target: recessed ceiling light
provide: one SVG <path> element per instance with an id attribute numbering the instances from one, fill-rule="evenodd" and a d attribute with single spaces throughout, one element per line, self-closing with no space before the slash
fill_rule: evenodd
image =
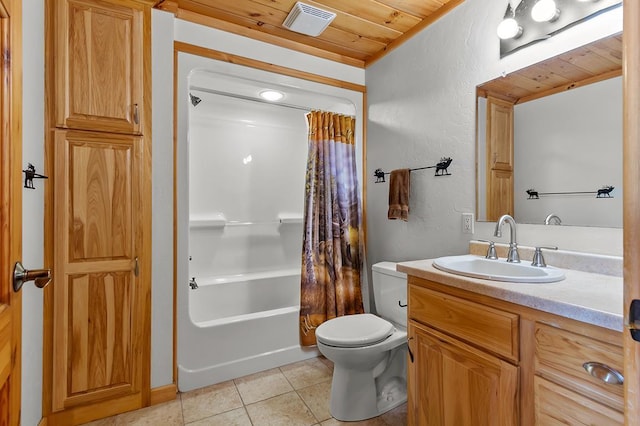
<path id="1" fill-rule="evenodd" d="M 260 97 L 268 101 L 278 101 L 284 98 L 284 93 L 274 90 L 264 90 L 259 93 Z"/>

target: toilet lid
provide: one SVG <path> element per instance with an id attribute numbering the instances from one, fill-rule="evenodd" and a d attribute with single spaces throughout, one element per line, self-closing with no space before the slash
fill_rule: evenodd
<path id="1" fill-rule="evenodd" d="M 394 333 L 394 328 L 391 323 L 381 318 L 371 314 L 357 314 L 338 317 L 322 323 L 316 330 L 315 334 L 318 341 L 329 346 L 342 347 L 358 347 L 371 345 L 382 341 Z"/>

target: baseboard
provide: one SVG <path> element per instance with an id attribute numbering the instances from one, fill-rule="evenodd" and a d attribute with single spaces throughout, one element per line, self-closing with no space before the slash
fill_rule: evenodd
<path id="1" fill-rule="evenodd" d="M 150 405 L 154 405 L 175 400 L 177 396 L 177 388 L 175 384 L 166 385 L 151 389 L 150 398 Z M 40 426 L 46 426 L 45 424 Z"/>

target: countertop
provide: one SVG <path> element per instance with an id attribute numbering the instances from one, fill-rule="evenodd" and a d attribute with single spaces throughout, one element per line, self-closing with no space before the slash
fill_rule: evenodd
<path id="1" fill-rule="evenodd" d="M 566 278 L 562 281 L 551 283 L 511 283 L 464 277 L 438 270 L 432 265 L 433 259 L 397 263 L 397 270 L 411 275 L 498 299 L 617 331 L 623 331 L 623 281 L 621 277 L 569 269 L 564 269 Z"/>

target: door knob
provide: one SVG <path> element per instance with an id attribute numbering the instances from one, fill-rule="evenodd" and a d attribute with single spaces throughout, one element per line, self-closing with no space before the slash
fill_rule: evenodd
<path id="1" fill-rule="evenodd" d="M 18 292 L 24 283 L 32 280 L 38 288 L 44 288 L 51 280 L 51 269 L 27 270 L 25 269 L 21 262 L 16 262 L 14 267 L 13 282 L 13 286 L 14 292 Z"/>

